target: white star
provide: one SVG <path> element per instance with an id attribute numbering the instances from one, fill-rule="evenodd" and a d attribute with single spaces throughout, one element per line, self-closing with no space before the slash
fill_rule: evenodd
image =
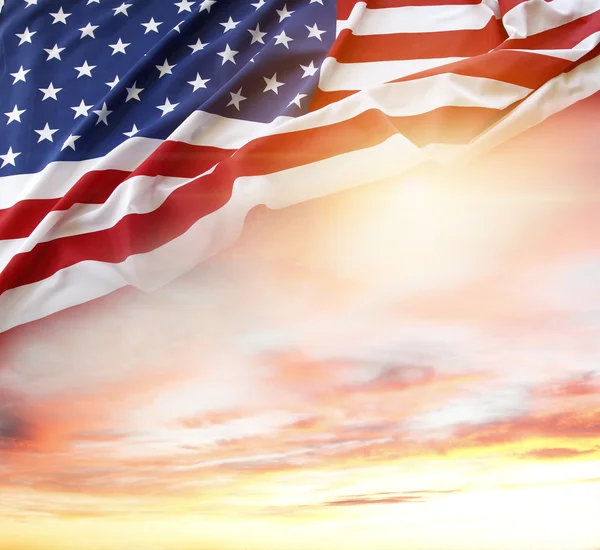
<path id="1" fill-rule="evenodd" d="M 70 147 L 74 152 L 75 150 L 75 142 L 82 136 L 77 135 L 73 135 L 71 134 L 65 141 L 61 147 L 61 151 L 68 147 Z"/>
<path id="2" fill-rule="evenodd" d="M 136 80 L 131 88 L 126 88 L 127 92 L 127 97 L 125 101 L 126 102 L 127 102 L 132 99 L 134 99 L 138 101 L 141 101 L 139 96 L 140 92 L 144 90 L 143 88 L 137 88 L 136 86 L 137 82 Z"/>
<path id="3" fill-rule="evenodd" d="M 19 46 L 27 42 L 32 44 L 31 40 L 31 37 L 37 33 L 36 31 L 32 32 L 30 32 L 28 28 L 27 26 L 22 34 L 16 34 L 16 36 L 20 38 Z"/>
<path id="4" fill-rule="evenodd" d="M 162 113 L 161 117 L 173 111 L 179 104 L 180 103 L 171 104 L 168 98 L 166 98 L 165 104 L 155 107 L 158 109 L 162 111 Z"/>
<path id="5" fill-rule="evenodd" d="M 318 68 L 314 66 L 314 61 L 311 61 L 309 65 L 307 66 L 300 65 L 300 66 L 304 73 L 302 77 L 303 78 L 310 77 L 314 75 L 318 70 Z"/>
<path id="6" fill-rule="evenodd" d="M 82 66 L 73 68 L 79 72 L 77 78 L 81 78 L 79 77 L 84 76 L 92 77 L 91 72 L 97 66 L 92 66 L 88 65 L 87 60 L 86 60 Z"/>
<path id="7" fill-rule="evenodd" d="M 40 130 L 33 130 L 40 135 L 37 143 L 41 143 L 39 142 L 46 140 L 53 142 L 53 137 L 52 139 L 53 134 L 57 132 L 59 130 L 50 128 L 48 123 L 46 123 L 44 128 Z"/>
<path id="8" fill-rule="evenodd" d="M 239 112 L 240 106 L 240 102 L 247 99 L 247 98 L 241 95 L 242 90 L 241 86 L 237 93 L 234 93 L 230 92 L 231 98 L 230 102 L 226 105 L 229 106 L 233 105 Z"/>
<path id="9" fill-rule="evenodd" d="M 277 73 L 276 73 L 270 78 L 263 77 L 264 80 L 266 85 L 265 90 L 264 88 L 263 93 L 265 93 L 268 91 L 272 91 L 276 94 L 278 94 L 278 88 L 283 85 L 284 85 L 284 83 L 278 82 L 276 78 L 277 78 Z"/>
<path id="10" fill-rule="evenodd" d="M 61 88 L 54 88 L 53 84 L 51 82 L 48 87 L 44 89 L 39 87 L 39 91 L 43 92 L 44 96 L 41 101 L 44 101 L 49 98 L 51 98 L 55 100 L 57 100 L 57 93 L 63 89 Z"/>
<path id="11" fill-rule="evenodd" d="M 67 24 L 66 19 L 72 14 L 68 13 L 64 13 L 62 7 L 60 7 L 59 11 L 55 13 L 50 13 L 50 14 L 54 19 L 53 23 L 51 24 L 55 24 L 59 22 L 62 23 L 66 25 Z"/>
<path id="12" fill-rule="evenodd" d="M 131 131 L 129 132 L 124 132 L 123 134 L 128 137 L 132 137 L 139 132 L 136 125 L 134 124 Z"/>
<path id="13" fill-rule="evenodd" d="M 87 105 L 85 104 L 83 99 L 82 99 L 79 106 L 75 106 L 70 108 L 75 111 L 75 114 L 74 119 L 78 118 L 80 116 L 88 117 L 88 111 L 94 106 L 92 105 Z"/>
<path id="14" fill-rule="evenodd" d="M 53 48 L 49 49 L 44 49 L 44 51 L 48 54 L 47 61 L 52 59 L 56 59 L 61 60 L 60 53 L 66 49 L 64 48 L 58 48 L 57 44 L 55 44 Z"/>
<path id="15" fill-rule="evenodd" d="M 291 15 L 295 12 L 293 11 L 288 11 L 287 6 L 287 4 L 285 4 L 282 10 L 276 10 L 276 11 L 279 16 L 279 22 L 281 22 L 285 19 L 292 16 Z"/>
<path id="16" fill-rule="evenodd" d="M 231 49 L 227 43 L 226 45 L 226 49 L 222 52 L 218 52 L 217 54 L 223 58 L 222 65 L 224 65 L 227 61 L 231 61 L 234 64 L 236 64 L 234 58 L 239 52 Z"/>
<path id="17" fill-rule="evenodd" d="M 250 29 L 248 29 L 248 31 L 252 36 L 251 44 L 258 42 L 262 44 L 264 44 L 263 37 L 268 33 L 262 32 L 260 30 L 259 25 L 258 23 L 256 27 L 254 30 Z"/>
<path id="18" fill-rule="evenodd" d="M 182 21 L 178 23 L 172 30 L 176 31 L 177 33 L 181 33 L 180 28 L 179 28 L 182 23 L 184 23 L 184 21 Z"/>
<path id="19" fill-rule="evenodd" d="M 116 55 L 114 54 L 119 53 L 126 54 L 126 53 L 125 49 L 131 44 L 129 43 L 123 43 L 120 37 L 116 43 L 108 46 L 113 49 L 113 51 L 111 55 Z"/>
<path id="20" fill-rule="evenodd" d="M 195 2 L 191 2 L 188 0 L 183 0 L 179 2 L 174 3 L 176 4 L 173 4 L 179 8 L 178 13 L 185 11 L 191 12 L 191 6 L 196 3 Z"/>
<path id="21" fill-rule="evenodd" d="M 315 3 L 319 3 L 319 4 L 323 5 L 323 0 L 310 0 L 309 4 Z"/>
<path id="22" fill-rule="evenodd" d="M 21 81 L 26 82 L 25 76 L 29 71 L 30 73 L 30 69 L 24 70 L 22 65 L 19 70 L 15 73 L 9 73 L 11 74 L 9 75 L 14 77 L 13 86 L 16 82 Z"/>
<path id="23" fill-rule="evenodd" d="M 203 0 L 200 5 L 199 13 L 205 10 L 210 13 L 211 8 L 216 2 L 216 0 Z"/>
<path id="24" fill-rule="evenodd" d="M 37 5 L 37 1 L 39 0 L 25 0 L 26 3 L 27 1 L 27 6 L 26 4 L 25 9 L 31 6 L 32 5 Z"/>
<path id="25" fill-rule="evenodd" d="M 294 41 L 293 40 L 293 39 L 287 36 L 284 30 L 280 34 L 275 36 L 276 40 L 275 45 L 279 44 L 283 44 L 288 50 L 289 48 L 288 42 Z"/>
<path id="26" fill-rule="evenodd" d="M 158 27 L 164 23 L 160 22 L 156 22 L 152 17 L 150 21 L 146 23 L 144 23 L 140 24 L 146 28 L 146 29 L 144 33 L 145 34 L 152 31 L 158 33 Z"/>
<path id="27" fill-rule="evenodd" d="M 15 105 L 12 111 L 4 113 L 8 118 L 7 125 L 14 121 L 21 123 L 21 115 L 27 110 L 19 110 L 17 105 Z"/>
<path id="28" fill-rule="evenodd" d="M 197 39 L 197 40 L 196 44 L 191 44 L 187 46 L 192 49 L 192 54 L 205 48 L 209 43 L 202 43 L 200 39 Z"/>
<path id="29" fill-rule="evenodd" d="M 107 107 L 106 103 L 104 101 L 102 108 L 103 109 L 93 111 L 98 117 L 96 124 L 97 125 L 101 122 L 102 122 L 106 125 L 108 125 L 107 119 L 108 115 L 112 113 L 112 111 L 108 110 Z"/>
<path id="30" fill-rule="evenodd" d="M 133 5 L 131 4 L 126 4 L 124 1 L 119 7 L 115 8 L 113 8 L 114 13 L 114 17 L 115 16 L 119 14 L 123 14 L 128 17 L 128 13 L 127 10 Z"/>
<path id="31" fill-rule="evenodd" d="M 118 75 L 116 75 L 114 80 L 111 82 L 104 83 L 112 89 L 119 83 L 119 79 Z"/>
<path id="32" fill-rule="evenodd" d="M 5 166 L 9 164 L 13 166 L 15 166 L 15 158 L 21 154 L 20 152 L 13 152 L 11 147 L 10 146 L 8 152 L 4 155 L 0 155 L 0 157 L 3 161 L 2 166 L 1 164 L 0 168 L 4 168 Z"/>
<path id="33" fill-rule="evenodd" d="M 88 0 L 87 4 L 85 5 L 90 5 L 92 3 L 96 3 L 100 4 L 100 0 Z"/>
<path id="34" fill-rule="evenodd" d="M 187 81 L 187 83 L 193 86 L 193 92 L 197 91 L 197 89 L 202 88 L 206 88 L 206 83 L 211 80 L 209 79 L 202 79 L 198 72 L 194 81 Z"/>
<path id="35" fill-rule="evenodd" d="M 239 23 L 239 21 L 233 21 L 231 17 L 229 17 L 228 21 L 223 23 L 220 23 L 224 28 L 223 34 L 224 33 L 235 28 Z"/>
<path id="36" fill-rule="evenodd" d="M 87 36 L 91 37 L 91 38 L 95 39 L 94 31 L 98 28 L 100 27 L 96 25 L 90 25 L 92 24 L 88 22 L 88 23 L 85 27 L 78 29 L 82 33 L 80 39 L 82 39 Z"/>
<path id="37" fill-rule="evenodd" d="M 293 104 L 297 105 L 300 109 L 301 107 L 300 101 L 304 98 L 308 96 L 305 94 L 298 93 L 294 98 L 288 105 L 289 106 L 291 106 Z"/>
<path id="38" fill-rule="evenodd" d="M 176 65 L 177 64 L 171 65 L 169 65 L 168 61 L 166 58 L 162 66 L 160 65 L 156 65 L 156 67 L 160 72 L 159 79 L 163 77 L 164 75 L 168 74 L 172 74 L 171 69 L 173 69 Z"/>
<path id="39" fill-rule="evenodd" d="M 260 0 L 256 3 L 251 4 L 255 9 L 256 10 L 260 9 L 266 3 L 265 0 Z"/>
<path id="40" fill-rule="evenodd" d="M 320 41 L 322 41 L 321 34 L 324 34 L 326 31 L 319 30 L 316 23 L 311 27 L 305 24 L 305 26 L 309 31 L 309 33 L 308 38 L 313 37 L 317 38 Z"/>

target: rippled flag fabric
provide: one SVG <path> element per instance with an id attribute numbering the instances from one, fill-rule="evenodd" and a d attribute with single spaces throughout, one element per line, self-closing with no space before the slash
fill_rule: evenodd
<path id="1" fill-rule="evenodd" d="M 152 291 L 233 242 L 249 210 L 260 204 L 278 208 L 354 186 L 397 176 L 425 161 L 447 162 L 494 146 L 600 89 L 600 0 L 424 0 L 371 0 L 367 2 L 320 0 L 179 0 L 6 0 L 0 13 L 3 72 L 0 81 L 0 260 L 0 330 L 5 330 L 104 295 L 128 285 Z"/>

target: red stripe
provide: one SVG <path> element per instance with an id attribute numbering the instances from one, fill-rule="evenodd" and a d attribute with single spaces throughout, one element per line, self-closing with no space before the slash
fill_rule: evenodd
<path id="1" fill-rule="evenodd" d="M 409 6 L 413 7 L 430 6 L 464 5 L 476 5 L 481 4 L 481 0 L 367 0 L 368 8 L 371 9 L 376 9 L 400 7 L 404 7 Z"/>
<path id="2" fill-rule="evenodd" d="M 200 177 L 173 192 L 155 211 L 145 214 L 131 214 L 124 217 L 114 226 L 105 230 L 57 239 L 37 244 L 32 251 L 15 255 L 0 276 L 0 294 L 9 289 L 43 280 L 61 269 L 85 260 L 95 260 L 113 263 L 119 263 L 131 255 L 148 252 L 166 243 L 187 231 L 196 221 L 221 207 L 230 199 L 233 182 L 240 176 L 262 175 L 329 158 L 345 153 L 374 146 L 397 133 L 410 136 L 418 142 L 441 141 L 466 142 L 504 114 L 494 110 L 469 108 L 445 108 L 419 116 L 391 118 L 376 110 L 367 111 L 352 119 L 325 127 L 260 138 L 252 142 L 218 165 L 212 173 Z"/>
<path id="3" fill-rule="evenodd" d="M 529 52 L 524 52 L 504 50 L 497 50 L 483 56 L 466 59 L 403 77 L 391 82 L 400 82 L 449 73 L 461 75 L 494 79 L 530 88 L 535 89 L 551 78 L 566 70 L 572 65 L 571 61 Z M 310 110 L 313 111 L 359 92 L 350 90 L 328 92 L 318 89 L 312 100 Z M 535 70 L 530 69 L 535 66 Z"/>
<path id="4" fill-rule="evenodd" d="M 159 176 L 191 178 L 203 173 L 232 155 L 236 150 L 223 149 L 206 146 L 198 146 L 177 141 L 164 141 L 129 177 L 140 176 Z"/>
<path id="5" fill-rule="evenodd" d="M 503 42 L 507 36 L 501 22 L 492 17 L 485 27 L 481 29 L 419 33 L 410 33 L 375 35 L 353 35 L 351 29 L 344 29 L 337 38 L 328 56 L 336 59 L 342 63 L 353 63 L 379 61 L 423 59 L 454 57 L 470 57 L 484 54 L 495 48 Z"/>
<path id="6" fill-rule="evenodd" d="M 0 210 L 0 240 L 26 237 L 36 228 L 50 211 L 57 210 L 65 210 L 77 203 L 101 204 L 105 202 L 119 184 L 127 178 L 129 172 L 117 170 L 105 170 L 103 171 L 93 171 L 85 174 L 76 183 L 62 198 L 38 199 L 27 199 L 19 202 L 9 208 Z"/>
<path id="7" fill-rule="evenodd" d="M 411 140 L 414 144 L 421 148 L 431 143 L 460 144 L 467 143 L 475 138 L 487 128 L 500 119 L 513 107 L 502 111 L 478 107 L 467 107 L 445 106 L 420 115 L 390 118 L 390 120 L 399 133 Z"/>
<path id="8" fill-rule="evenodd" d="M 551 78 L 567 69 L 572 62 L 570 61 L 540 54 L 528 52 L 498 50 L 482 56 L 463 60 L 440 67 L 435 68 L 395 80 L 394 82 L 407 81 L 448 72 L 461 75 L 493 79 L 533 89 L 537 88 Z"/>
<path id="9" fill-rule="evenodd" d="M 520 4 L 529 1 L 527 0 L 499 0 L 498 2 L 499 4 L 501 13 L 504 14 L 506 13 L 515 7 Z"/>
<path id="10" fill-rule="evenodd" d="M 533 50 L 556 49 L 570 49 L 582 41 L 589 36 L 600 30 L 600 10 L 589 15 L 581 17 L 575 20 L 552 29 L 521 39 L 508 39 L 498 47 L 502 49 L 522 49 Z"/>
<path id="11" fill-rule="evenodd" d="M 315 111 L 328 105 L 336 102 L 355 94 L 359 90 L 348 90 L 328 91 L 324 91 L 318 88 L 317 89 L 311 101 L 309 111 Z"/>
<path id="12" fill-rule="evenodd" d="M 336 18 L 340 21 L 344 21 L 349 18 L 356 3 L 360 0 L 337 0 L 336 4 L 337 12 Z"/>
<path id="13" fill-rule="evenodd" d="M 62 198 L 40 199 L 27 199 L 19 202 L 9 208 L 0 210 L 0 240 L 22 238 L 27 237 L 50 212 L 66 210 L 77 204 L 103 204 L 121 183 L 134 176 L 160 176 L 190 178 L 197 177 L 233 154 L 234 150 L 220 149 L 212 147 L 191 145 L 182 142 L 166 141 L 133 172 L 114 170 L 92 171 L 82 176 Z"/>
<path id="14" fill-rule="evenodd" d="M 502 16 L 503 15 L 520 4 L 530 1 L 531 0 L 499 0 L 499 5 Z M 545 2 L 550 3 L 553 1 L 551 0 L 544 0 Z"/>

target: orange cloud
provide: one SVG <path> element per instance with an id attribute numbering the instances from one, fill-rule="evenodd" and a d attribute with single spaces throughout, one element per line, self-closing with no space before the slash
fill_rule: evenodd
<path id="1" fill-rule="evenodd" d="M 595 453 L 600 449 L 596 448 L 580 450 L 569 448 L 544 448 L 542 449 L 538 449 L 521 454 L 518 456 L 525 458 L 530 458 L 536 460 L 559 460 L 575 458 Z"/>
<path id="2" fill-rule="evenodd" d="M 432 491 L 426 490 L 424 491 L 414 491 L 398 493 L 379 493 L 367 495 L 354 495 L 330 501 L 324 503 L 325 506 L 360 506 L 378 504 L 420 503 L 425 502 L 450 494 L 454 494 L 460 492 L 459 490 L 437 491 Z"/>

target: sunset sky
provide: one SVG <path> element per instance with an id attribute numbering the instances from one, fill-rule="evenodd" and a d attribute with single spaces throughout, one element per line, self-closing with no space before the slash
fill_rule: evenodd
<path id="1" fill-rule="evenodd" d="M 254 211 L 237 246 L 153 294 L 122 292 L 0 336 L 0 550 L 304 550 L 492 550 L 597 550 L 600 545 L 600 197 L 598 186 L 598 99 L 578 106 L 476 162 L 450 167 L 424 167 L 401 180 L 384 182 L 279 211 Z"/>

